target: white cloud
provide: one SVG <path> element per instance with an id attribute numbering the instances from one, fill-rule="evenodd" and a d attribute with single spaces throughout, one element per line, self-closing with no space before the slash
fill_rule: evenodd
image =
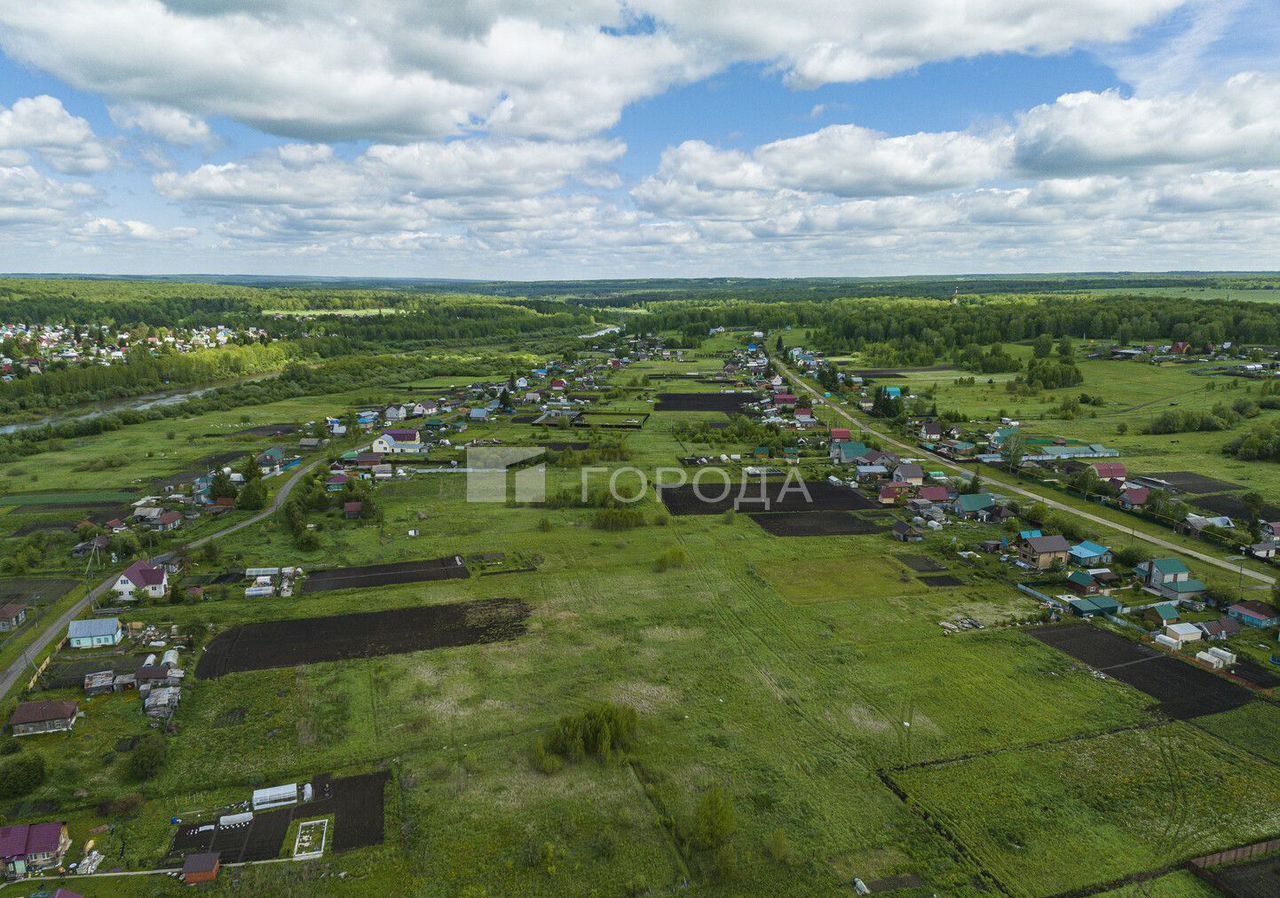
<path id="1" fill-rule="evenodd" d="M 173 145 L 181 147 L 211 146 L 216 142 L 211 130 L 206 122 L 179 109 L 148 103 L 139 103 L 123 106 L 113 106 L 108 110 L 112 119 L 120 128 L 135 129 Z"/>
<path id="2" fill-rule="evenodd" d="M 146 222 L 134 220 L 119 220 L 111 218 L 94 218 L 72 228 L 71 233 L 76 237 L 88 240 L 115 239 L 146 241 L 181 241 L 190 239 L 198 234 L 198 230 L 190 227 L 179 227 L 163 229 Z"/>
<path id="3" fill-rule="evenodd" d="M 50 166 L 63 173 L 90 174 L 105 171 L 113 166 L 115 154 L 97 139 L 88 121 L 67 112 L 60 100 L 48 95 L 18 99 L 8 108 L 0 107 L 0 150 L 36 150 Z"/>
<path id="4" fill-rule="evenodd" d="M 417 0 L 370 0 L 357 6 L 335 0 L 214 3 L 201 0 L 45 0 L 0 3 L 0 43 L 8 54 L 120 102 L 179 109 L 191 116 L 226 115 L 271 133 L 307 140 L 368 139 L 402 143 L 483 129 L 515 136 L 541 136 L 563 141 L 594 135 L 616 123 L 624 106 L 740 62 L 770 64 L 798 88 L 881 77 L 934 61 L 1005 52 L 1055 53 L 1089 42 L 1122 40 L 1189 0 L 1006 0 L 957 3 L 953 0 L 849 0 L 834 9 L 829 0 L 796 0 L 743 3 L 738 0 L 591 0 L 573 4 L 533 1 L 423 4 Z"/>

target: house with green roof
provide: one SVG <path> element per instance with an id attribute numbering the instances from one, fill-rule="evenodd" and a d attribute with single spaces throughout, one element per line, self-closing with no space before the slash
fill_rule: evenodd
<path id="1" fill-rule="evenodd" d="M 1135 569 L 1135 573 L 1141 580 L 1144 589 L 1163 598 L 1193 600 L 1202 595 L 1208 588 L 1204 583 L 1191 577 L 1189 568 L 1180 560 L 1175 558 L 1162 558 L 1139 564 Z"/>
<path id="2" fill-rule="evenodd" d="M 959 494 L 951 507 L 956 515 L 963 518 L 974 518 L 982 516 L 992 511 L 995 507 L 995 499 L 991 493 Z"/>
<path id="3" fill-rule="evenodd" d="M 859 442 L 838 442 L 830 445 L 830 455 L 833 462 L 837 464 L 856 464 L 858 460 L 864 458 L 871 451 L 866 444 Z"/>
<path id="4" fill-rule="evenodd" d="M 1146 609 L 1143 615 L 1144 620 L 1150 625 L 1157 629 L 1161 629 L 1170 624 L 1180 622 L 1180 612 L 1176 605 L 1167 602 L 1158 604 Z"/>
<path id="5" fill-rule="evenodd" d="M 1082 596 L 1096 596 L 1100 591 L 1099 585 L 1092 576 L 1082 570 L 1074 570 L 1067 576 L 1068 587 L 1074 592 Z"/>

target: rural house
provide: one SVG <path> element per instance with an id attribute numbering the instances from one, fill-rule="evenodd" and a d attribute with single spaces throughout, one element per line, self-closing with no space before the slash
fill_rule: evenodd
<path id="1" fill-rule="evenodd" d="M 924 479 L 924 472 L 922 467 L 917 464 L 901 464 L 894 470 L 892 479 L 896 483 L 904 484 L 918 487 L 923 485 Z"/>
<path id="2" fill-rule="evenodd" d="M 1245 626 L 1234 618 L 1223 616 L 1217 620 L 1200 622 L 1195 625 L 1203 632 L 1205 640 L 1222 641 L 1234 638 L 1242 634 Z"/>
<path id="3" fill-rule="evenodd" d="M 1074 564 L 1084 567 L 1095 567 L 1109 564 L 1113 559 L 1111 549 L 1086 540 L 1071 548 L 1070 553 L 1070 561 Z"/>
<path id="4" fill-rule="evenodd" d="M 918 530 L 905 522 L 898 522 L 893 525 L 891 532 L 892 536 L 896 541 L 907 542 L 921 542 L 924 538 L 923 534 Z"/>
<path id="5" fill-rule="evenodd" d="M 1165 558 L 1141 563 L 1135 568 L 1135 572 L 1142 581 L 1143 588 L 1164 598 L 1179 599 L 1195 599 L 1208 589 L 1203 582 L 1191 578 L 1189 568 L 1180 560 L 1172 558 Z"/>
<path id="6" fill-rule="evenodd" d="M 16 629 L 26 620 L 27 612 L 27 606 L 15 603 L 8 603 L 0 607 L 0 632 L 8 632 Z"/>
<path id="7" fill-rule="evenodd" d="M 941 439 L 943 431 L 940 423 L 936 422 L 924 422 L 920 427 L 918 434 L 920 439 L 924 441 L 936 441 Z"/>
<path id="8" fill-rule="evenodd" d="M 1038 569 L 1045 570 L 1057 564 L 1065 564 L 1069 556 L 1071 546 L 1066 538 L 1060 535 L 1043 536 L 1037 535 L 1022 540 L 1019 549 L 1019 555 L 1022 560 Z"/>
<path id="9" fill-rule="evenodd" d="M 1087 572 L 1079 570 L 1074 570 L 1067 577 L 1068 588 L 1077 594 L 1083 596 L 1093 596 L 1100 594 L 1100 589 L 1096 580 Z"/>
<path id="10" fill-rule="evenodd" d="M 7 872 L 14 876 L 24 876 L 35 871 L 60 865 L 72 845 L 66 823 L 58 823 L 22 824 L 0 827 L 0 860 L 5 866 Z"/>
<path id="11" fill-rule="evenodd" d="M 860 442 L 843 441 L 832 443 L 830 447 L 830 454 L 832 461 L 836 464 L 856 464 L 868 454 L 869 450 L 867 446 Z"/>
<path id="12" fill-rule="evenodd" d="M 969 519 L 987 515 L 996 507 L 994 497 L 991 493 L 959 494 L 953 504 L 953 511 L 958 517 Z"/>
<path id="13" fill-rule="evenodd" d="M 79 714 L 78 705 L 74 702 L 54 701 L 21 702 L 8 721 L 14 737 L 71 731 Z"/>
<path id="14" fill-rule="evenodd" d="M 71 649 L 87 649 L 118 645 L 123 640 L 123 632 L 119 618 L 105 618 L 72 621 L 68 628 L 68 638 Z"/>
<path id="15" fill-rule="evenodd" d="M 1126 464 L 1115 462 L 1099 462 L 1091 465 L 1098 479 L 1107 483 L 1122 484 L 1127 480 L 1128 474 Z"/>
<path id="16" fill-rule="evenodd" d="M 410 429 L 387 430 L 372 442 L 371 452 L 381 454 L 395 454 L 418 453 L 422 451 L 421 435 L 418 431 Z"/>
<path id="17" fill-rule="evenodd" d="M 1280 626 L 1280 611 L 1270 605 L 1256 601 L 1245 601 L 1233 605 L 1228 608 L 1228 615 L 1246 625 L 1255 628 L 1270 628 Z"/>
<path id="18" fill-rule="evenodd" d="M 164 598 L 168 589 L 168 575 L 164 568 L 154 566 L 140 559 L 122 573 L 112 588 L 121 598 L 128 599 L 139 598 L 138 593 L 151 598 Z"/>
<path id="19" fill-rule="evenodd" d="M 943 504 L 947 503 L 951 498 L 950 491 L 947 487 L 941 486 L 934 485 L 921 487 L 917 497 L 930 503 Z"/>
<path id="20" fill-rule="evenodd" d="M 1147 503 L 1150 497 L 1150 489 L 1139 487 L 1126 489 L 1121 493 L 1120 500 L 1121 507 L 1130 511 L 1143 508 Z"/>
<path id="21" fill-rule="evenodd" d="M 1173 623 L 1179 622 L 1181 616 L 1177 605 L 1170 603 L 1160 603 L 1146 609 L 1143 613 L 1143 619 L 1154 628 L 1159 629 Z"/>

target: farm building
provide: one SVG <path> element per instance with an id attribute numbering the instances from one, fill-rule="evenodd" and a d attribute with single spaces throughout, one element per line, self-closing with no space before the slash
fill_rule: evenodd
<path id="1" fill-rule="evenodd" d="M 1144 620 L 1155 628 L 1162 628 L 1170 624 L 1179 622 L 1181 616 L 1177 606 L 1170 603 L 1162 603 L 1146 609 L 1143 615 Z"/>
<path id="2" fill-rule="evenodd" d="M 1073 614 L 1082 617 L 1091 617 L 1101 615 L 1113 615 L 1119 612 L 1119 605 L 1115 600 L 1105 596 L 1090 596 L 1092 597 L 1074 599 L 1070 600 L 1069 604 Z"/>
<path id="3" fill-rule="evenodd" d="M 1173 623 L 1165 626 L 1164 631 L 1164 635 L 1177 641 L 1180 646 L 1188 642 L 1200 641 L 1203 635 L 1200 629 L 1193 624 L 1185 623 Z"/>
<path id="4" fill-rule="evenodd" d="M 1280 626 L 1280 611 L 1270 605 L 1256 601 L 1246 601 L 1232 605 L 1228 609 L 1228 615 L 1233 618 L 1248 626 L 1258 628 L 1268 628 Z"/>
<path id="5" fill-rule="evenodd" d="M 206 852 L 187 855 L 184 859 L 182 874 L 184 883 L 188 885 L 196 885 L 215 881 L 221 869 L 220 860 L 220 854 L 216 852 Z"/>
<path id="6" fill-rule="evenodd" d="M 301 797 L 310 793 L 310 785 L 303 788 L 295 783 L 274 787 L 270 787 L 254 790 L 252 797 L 252 808 L 256 812 L 293 805 L 299 803 Z"/>
<path id="7" fill-rule="evenodd" d="M 9 720 L 9 724 L 15 737 L 70 731 L 74 726 L 79 713 L 78 705 L 74 702 L 51 701 L 21 702 Z"/>
<path id="8" fill-rule="evenodd" d="M 1195 624 L 1203 632 L 1205 640 L 1222 641 L 1234 638 L 1242 633 L 1244 629 L 1244 625 L 1234 618 L 1224 616 L 1214 621 L 1206 621 Z"/>
<path id="9" fill-rule="evenodd" d="M 60 823 L 22 824 L 0 827 L 0 860 L 10 875 L 23 876 L 39 870 L 60 865 L 71 846 L 71 840 L 66 824 Z"/>
<path id="10" fill-rule="evenodd" d="M 123 640 L 123 630 L 118 618 L 94 619 L 72 621 L 68 628 L 68 638 L 71 649 L 87 649 L 117 645 Z"/>
<path id="11" fill-rule="evenodd" d="M 167 570 L 152 565 L 140 559 L 122 573 L 112 588 L 121 598 L 130 599 L 139 597 L 138 593 L 153 598 L 162 598 L 166 595 L 168 588 Z"/>
<path id="12" fill-rule="evenodd" d="M 924 538 L 922 533 L 918 530 L 905 522 L 896 522 L 892 528 L 891 532 L 894 539 L 903 542 L 921 542 Z"/>
<path id="13" fill-rule="evenodd" d="M 27 606 L 14 603 L 8 603 L 0 607 L 0 632 L 8 632 L 16 629 L 27 619 Z"/>

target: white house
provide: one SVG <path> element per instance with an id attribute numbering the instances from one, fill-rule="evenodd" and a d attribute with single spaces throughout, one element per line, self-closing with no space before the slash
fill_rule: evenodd
<path id="1" fill-rule="evenodd" d="M 164 567 L 153 566 L 144 561 L 138 561 L 121 574 L 112 588 L 121 598 L 135 598 L 141 595 L 153 598 L 163 598 L 168 590 L 167 572 Z"/>
<path id="2" fill-rule="evenodd" d="M 123 640 L 123 632 L 119 618 L 80 620 L 72 621 L 68 629 L 68 638 L 71 648 L 82 649 L 117 645 Z"/>
<path id="3" fill-rule="evenodd" d="M 394 454 L 417 453 L 422 451 L 421 435 L 418 431 L 410 429 L 403 429 L 399 430 L 389 430 L 373 440 L 371 448 L 372 452 L 384 454 Z"/>

